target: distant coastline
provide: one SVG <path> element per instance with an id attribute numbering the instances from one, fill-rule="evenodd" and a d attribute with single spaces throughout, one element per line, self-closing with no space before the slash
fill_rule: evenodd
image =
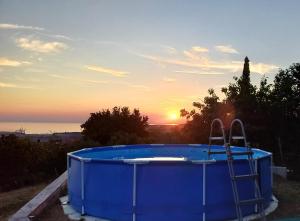
<path id="1" fill-rule="evenodd" d="M 81 132 L 81 128 L 80 127 L 81 123 L 75 123 L 55 122 L 0 122 L 0 131 L 3 132 L 13 132 L 23 130 L 27 134 L 49 134 L 67 132 Z"/>
<path id="2" fill-rule="evenodd" d="M 73 123 L 65 122 L 6 122 L 0 121 L 0 132 L 14 132 L 23 130 L 26 134 L 51 134 L 55 133 L 74 132 L 80 132 L 82 131 L 80 126 L 82 123 L 77 122 Z M 149 125 L 150 127 L 163 126 L 176 126 L 180 124 L 167 124 L 169 123 L 161 124 L 156 124 L 150 123 Z"/>

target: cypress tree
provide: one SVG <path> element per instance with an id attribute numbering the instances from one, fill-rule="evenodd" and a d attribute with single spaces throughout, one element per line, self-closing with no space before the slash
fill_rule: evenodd
<path id="1" fill-rule="evenodd" d="M 249 61 L 250 61 L 247 56 L 246 56 L 244 60 L 244 64 L 242 76 L 240 80 L 241 94 L 243 96 L 249 96 L 250 92 L 250 86 L 251 88 L 250 81 L 250 72 Z"/>

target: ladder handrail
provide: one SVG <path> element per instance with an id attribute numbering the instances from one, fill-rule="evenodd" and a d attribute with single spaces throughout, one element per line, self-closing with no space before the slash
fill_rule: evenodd
<path id="1" fill-rule="evenodd" d="M 246 139 L 246 135 L 243 122 L 239 119 L 234 119 L 231 123 L 230 127 L 229 140 L 229 144 L 230 146 L 233 139 L 232 132 L 232 131 L 234 124 L 238 123 L 239 124 L 242 131 L 242 135 L 244 142 L 244 146 L 248 148 L 249 148 L 249 146 Z"/>
<path id="2" fill-rule="evenodd" d="M 224 127 L 224 125 L 221 119 L 220 118 L 216 118 L 212 121 L 211 126 L 209 140 L 209 147 L 211 144 L 211 138 L 213 134 L 213 127 L 216 122 L 219 123 L 221 130 L 223 136 L 221 137 L 223 137 L 224 145 L 226 144 L 226 137 Z"/>

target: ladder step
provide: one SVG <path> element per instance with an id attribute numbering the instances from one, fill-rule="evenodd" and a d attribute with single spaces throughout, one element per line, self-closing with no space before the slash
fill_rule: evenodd
<path id="1" fill-rule="evenodd" d="M 264 199 L 265 198 L 256 198 L 252 199 L 246 200 L 241 200 L 239 203 L 239 205 L 249 205 L 253 204 L 262 203 Z"/>
<path id="2" fill-rule="evenodd" d="M 209 151 L 208 154 L 226 154 L 226 151 Z"/>
<path id="3" fill-rule="evenodd" d="M 231 152 L 230 155 L 237 155 L 235 156 L 240 155 L 253 155 L 253 152 L 251 151 L 243 151 L 241 152 Z"/>
<path id="4" fill-rule="evenodd" d="M 244 136 L 232 136 L 232 139 L 239 140 L 245 139 Z"/>
<path id="5" fill-rule="evenodd" d="M 247 174 L 243 175 L 239 175 L 233 176 L 233 179 L 240 179 L 249 178 L 253 178 L 251 179 L 258 177 L 258 174 Z"/>
<path id="6" fill-rule="evenodd" d="M 224 140 L 224 137 L 209 137 L 210 140 Z"/>

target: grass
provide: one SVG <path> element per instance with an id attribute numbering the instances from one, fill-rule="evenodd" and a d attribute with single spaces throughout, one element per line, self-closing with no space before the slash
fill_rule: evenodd
<path id="1" fill-rule="evenodd" d="M 287 218 L 298 217 L 300 221 L 300 182 L 290 181 L 285 180 L 279 177 L 274 177 L 274 185 L 273 192 L 279 201 L 279 207 L 273 213 L 268 216 L 268 220 L 273 220 L 283 218 Z"/>
<path id="2" fill-rule="evenodd" d="M 47 185 L 45 184 L 40 184 L 34 186 L 26 187 L 19 189 L 7 192 L 0 193 L 0 220 L 7 220 L 9 216 L 10 216 L 18 210 L 38 193 Z"/>

